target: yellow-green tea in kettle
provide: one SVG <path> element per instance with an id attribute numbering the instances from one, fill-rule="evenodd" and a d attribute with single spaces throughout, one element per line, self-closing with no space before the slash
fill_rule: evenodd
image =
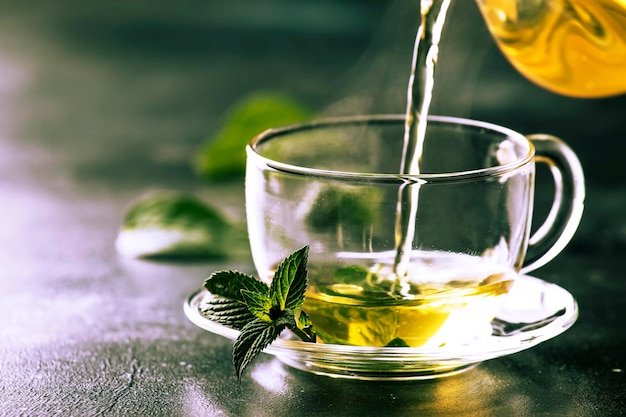
<path id="1" fill-rule="evenodd" d="M 490 31 L 503 53 L 517 70 L 536 84 L 548 90 L 564 95 L 587 98 L 616 95 L 626 93 L 626 0 L 476 0 Z"/>

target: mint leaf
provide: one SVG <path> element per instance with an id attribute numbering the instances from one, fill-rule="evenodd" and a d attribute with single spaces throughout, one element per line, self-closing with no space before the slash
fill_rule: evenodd
<path id="1" fill-rule="evenodd" d="M 238 379 L 240 378 L 244 370 L 256 356 L 262 352 L 270 343 L 274 341 L 287 326 L 295 320 L 292 311 L 286 310 L 273 322 L 268 322 L 262 319 L 256 318 L 245 326 L 242 330 L 234 345 L 233 352 L 233 363 L 235 367 Z"/>
<path id="2" fill-rule="evenodd" d="M 381 197 L 372 193 L 358 194 L 350 191 L 346 191 L 339 188 L 328 188 L 320 192 L 305 219 L 306 224 L 314 231 L 321 232 L 335 229 L 339 227 L 350 229 L 359 228 L 357 229 L 362 230 L 364 224 L 369 224 L 373 222 L 376 217 L 368 201 L 378 201 Z"/>
<path id="3" fill-rule="evenodd" d="M 123 228 L 134 229 L 147 226 L 170 227 L 174 224 L 187 227 L 196 226 L 200 223 L 203 227 L 208 226 L 218 228 L 227 227 L 225 220 L 217 210 L 207 205 L 194 196 L 174 191 L 154 191 L 145 194 L 132 201 L 126 210 L 123 221 Z"/>
<path id="4" fill-rule="evenodd" d="M 240 334 L 234 344 L 233 361 L 239 379 L 246 366 L 287 327 L 304 341 L 315 342 L 316 335 L 309 317 L 300 308 L 303 304 L 308 283 L 307 278 L 308 245 L 290 255 L 278 266 L 270 286 L 252 276 L 236 271 L 221 271 L 213 273 L 205 282 L 204 287 L 211 292 L 211 297 L 207 297 L 203 305 L 202 314 L 212 320 L 239 330 Z"/>
<path id="5" fill-rule="evenodd" d="M 334 275 L 336 282 L 346 284 L 363 284 L 368 276 L 372 273 L 366 268 L 362 266 L 356 265 L 347 265 L 336 269 Z"/>
<path id="6" fill-rule="evenodd" d="M 271 317 L 272 307 L 272 301 L 268 294 L 262 293 L 247 290 L 242 288 L 241 293 L 245 301 L 247 307 L 250 312 L 257 318 L 271 323 L 274 319 Z"/>
<path id="7" fill-rule="evenodd" d="M 201 314 L 208 318 L 208 319 L 240 331 L 244 326 L 255 318 L 248 308 L 245 303 L 238 302 L 231 299 L 219 297 L 215 297 L 204 304 L 201 310 Z"/>
<path id="8" fill-rule="evenodd" d="M 215 296 L 207 301 L 201 313 L 209 319 L 221 324 L 240 330 L 248 323 L 253 320 L 256 316 L 249 308 L 247 304 L 246 299 L 242 292 L 244 290 L 257 294 L 262 294 L 269 298 L 269 288 L 266 284 L 254 277 L 237 271 L 217 271 L 205 280 L 204 287 L 208 290 Z"/>
<path id="9" fill-rule="evenodd" d="M 410 347 L 406 342 L 404 339 L 397 337 L 393 339 L 384 346 L 388 347 Z"/>
<path id="10" fill-rule="evenodd" d="M 277 338 L 283 329 L 267 321 L 256 318 L 245 326 L 244 326 L 234 345 L 233 352 L 233 363 L 235 367 L 238 378 L 241 378 L 243 371 L 257 355 L 263 351 L 269 344 Z"/>
<path id="11" fill-rule="evenodd" d="M 289 328 L 303 340 L 312 342 L 316 342 L 316 333 L 313 327 L 313 325 L 309 317 L 305 312 L 301 310 L 297 320 L 297 328 Z M 304 333 L 304 336 L 300 333 Z"/>
<path id="12" fill-rule="evenodd" d="M 308 247 L 307 245 L 287 257 L 277 268 L 271 283 L 270 292 L 273 304 L 279 306 L 281 310 L 287 309 L 298 310 L 304 301 L 306 289 L 308 285 L 307 280 L 307 269 Z"/>
<path id="13" fill-rule="evenodd" d="M 247 233 L 243 227 L 233 224 L 216 208 L 194 196 L 180 192 L 159 190 L 144 194 L 130 202 L 123 215 L 122 223 L 115 243 L 117 251 L 126 256 L 142 258 L 178 259 L 197 258 L 222 258 L 238 254 L 248 253 Z"/>
<path id="14" fill-rule="evenodd" d="M 300 329 L 304 329 L 307 328 L 312 327 L 312 323 L 309 317 L 304 311 L 300 311 L 300 313 L 298 317 L 297 324 Z"/>
<path id="15" fill-rule="evenodd" d="M 245 172 L 246 157 L 245 152 L 246 145 L 253 137 L 270 128 L 304 121 L 312 117 L 313 113 L 301 103 L 292 98 L 280 93 L 279 92 L 254 92 L 238 101 L 228 110 L 221 128 L 214 136 L 208 138 L 198 151 L 193 159 L 193 165 L 196 173 L 210 180 L 222 180 L 230 178 L 242 177 Z"/>
<path id="16" fill-rule="evenodd" d="M 226 270 L 213 273 L 210 277 L 205 280 L 204 287 L 213 294 L 239 301 L 245 304 L 245 300 L 241 292 L 243 289 L 253 292 L 269 295 L 269 288 L 266 284 L 255 277 L 236 271 Z"/>

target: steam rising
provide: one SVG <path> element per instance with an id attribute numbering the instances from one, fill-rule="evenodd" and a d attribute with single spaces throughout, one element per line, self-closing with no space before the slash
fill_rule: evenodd
<path id="1" fill-rule="evenodd" d="M 407 103 L 407 85 L 411 68 L 411 58 L 415 36 L 420 20 L 420 6 L 417 0 L 395 0 L 390 6 L 368 48 L 343 81 L 344 90 L 340 91 L 324 112 L 326 116 L 385 113 L 404 114 Z M 436 70 L 434 95 L 430 114 L 442 114 L 463 117 L 470 116 L 477 80 L 481 72 L 484 55 L 491 48 L 495 48 L 476 5 L 473 1 L 454 1 L 450 9 L 444 29 L 438 65 Z"/>

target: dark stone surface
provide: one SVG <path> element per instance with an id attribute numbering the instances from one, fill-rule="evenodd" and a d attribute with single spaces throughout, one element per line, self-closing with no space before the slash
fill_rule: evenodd
<path id="1" fill-rule="evenodd" d="M 486 119 L 526 131 L 544 131 L 564 136 L 580 156 L 588 176 L 587 210 L 578 234 L 565 252 L 535 275 L 567 288 L 579 302 L 581 315 L 575 326 L 564 334 L 527 351 L 485 363 L 459 376 L 432 382 L 372 383 L 318 377 L 284 367 L 272 357 L 263 355 L 239 383 L 230 363 L 232 342 L 194 327 L 183 315 L 182 302 L 214 269 L 233 268 L 253 271 L 248 257 L 218 262 L 178 264 L 149 262 L 119 257 L 113 244 L 125 205 L 142 192 L 155 188 L 190 190 L 223 207 L 233 218 L 243 219 L 242 183 L 204 184 L 192 174 L 187 161 L 198 144 L 219 126 L 224 109 L 245 93 L 258 89 L 285 90 L 321 109 L 354 92 L 383 91 L 376 103 L 397 113 L 401 95 L 391 94 L 405 79 L 406 67 L 397 64 L 374 82 L 362 81 L 379 65 L 374 58 L 387 55 L 389 63 L 407 61 L 405 41 L 411 7 L 404 2 L 323 1 L 144 2 L 64 2 L 0 2 L 0 416 L 50 416 L 127 415 L 148 416 L 340 416 L 395 415 L 616 416 L 626 414 L 626 339 L 623 322 L 626 314 L 623 250 L 626 246 L 625 150 L 624 97 L 587 101 L 557 97 L 532 86 L 515 74 L 489 43 L 479 55 L 479 68 L 463 73 L 476 84 L 458 91 L 458 101 L 448 103 L 451 112 Z M 477 29 L 469 44 L 484 45 L 484 29 Z"/>

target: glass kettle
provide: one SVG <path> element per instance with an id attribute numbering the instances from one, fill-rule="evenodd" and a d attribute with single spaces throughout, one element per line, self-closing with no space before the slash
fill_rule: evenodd
<path id="1" fill-rule="evenodd" d="M 476 0 L 489 30 L 502 52 L 517 70 L 536 84 L 548 90 L 568 96 L 588 98 L 610 96 L 626 93 L 626 0 Z"/>

